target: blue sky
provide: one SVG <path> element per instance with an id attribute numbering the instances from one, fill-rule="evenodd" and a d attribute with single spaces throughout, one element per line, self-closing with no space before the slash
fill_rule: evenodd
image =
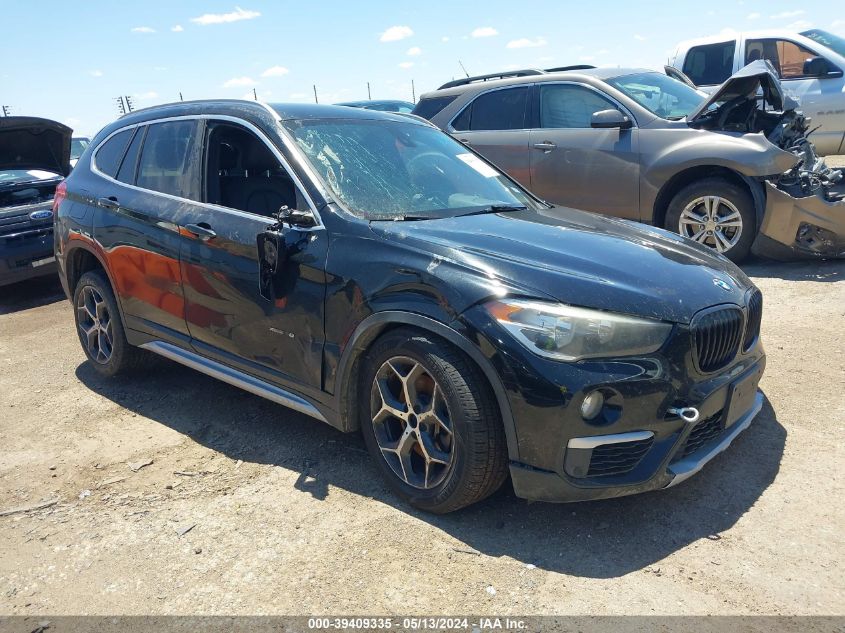
<path id="1" fill-rule="evenodd" d="M 830 15 L 833 3 L 810 0 L 675 2 L 608 0 L 597 2 L 487 0 L 438 2 L 358 1 L 267 2 L 258 0 L 200 0 L 139 2 L 0 0 L 2 31 L 0 47 L 0 104 L 12 106 L 12 114 L 42 116 L 65 122 L 81 134 L 92 134 L 118 115 L 113 97 L 132 94 L 137 107 L 179 100 L 180 90 L 185 99 L 250 96 L 254 87 L 264 101 L 313 101 L 312 85 L 316 83 L 320 103 L 366 98 L 369 80 L 373 97 L 411 99 L 411 79 L 418 95 L 462 74 L 458 59 L 472 75 L 519 67 L 543 67 L 579 63 L 660 68 L 679 41 L 724 31 L 784 27 L 799 30 L 815 26 L 845 34 L 845 14 Z"/>

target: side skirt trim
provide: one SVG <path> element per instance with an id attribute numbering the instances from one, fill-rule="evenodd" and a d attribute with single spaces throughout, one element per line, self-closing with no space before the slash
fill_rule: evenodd
<path id="1" fill-rule="evenodd" d="M 171 344 L 161 341 L 153 341 L 139 346 L 144 349 L 155 353 L 217 379 L 324 422 L 329 422 L 313 405 L 303 398 L 264 381 L 217 362 Z"/>

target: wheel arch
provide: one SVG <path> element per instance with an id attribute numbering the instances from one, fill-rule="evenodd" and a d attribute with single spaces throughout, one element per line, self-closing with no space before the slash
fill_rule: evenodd
<path id="1" fill-rule="evenodd" d="M 80 241 L 68 248 L 65 257 L 65 276 L 68 288 L 68 296 L 72 299 L 77 284 L 82 275 L 93 270 L 102 270 L 105 274 L 110 285 L 122 317 L 122 307 L 121 298 L 118 292 L 117 287 L 109 269 L 104 260 L 102 254 L 85 242 Z"/>
<path id="2" fill-rule="evenodd" d="M 505 388 L 492 364 L 475 345 L 457 331 L 442 323 L 424 315 L 409 312 L 392 310 L 372 314 L 359 324 L 348 341 L 342 354 L 338 369 L 337 391 L 335 395 L 337 411 L 344 425 L 343 431 L 354 431 L 359 429 L 358 410 L 358 386 L 360 378 L 361 360 L 376 340 L 385 333 L 398 327 L 411 326 L 439 337 L 454 345 L 469 357 L 481 371 L 494 393 L 504 428 L 510 460 L 518 460 L 518 444 L 512 412 Z"/>
<path id="3" fill-rule="evenodd" d="M 701 165 L 687 168 L 674 175 L 661 187 L 655 200 L 652 218 L 652 224 L 663 229 L 667 212 L 673 198 L 685 187 L 698 180 L 717 177 L 724 179 L 747 190 L 751 195 L 754 202 L 757 228 L 761 225 L 765 206 L 765 191 L 760 181 L 740 173 L 728 167 L 716 165 Z"/>

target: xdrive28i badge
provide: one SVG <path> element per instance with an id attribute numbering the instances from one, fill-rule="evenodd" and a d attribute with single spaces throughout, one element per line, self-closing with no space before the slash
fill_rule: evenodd
<path id="1" fill-rule="evenodd" d="M 712 282 L 713 280 L 714 285 L 726 291 L 730 291 L 731 289 L 731 285 L 726 282 L 718 278 L 713 278 Z"/>

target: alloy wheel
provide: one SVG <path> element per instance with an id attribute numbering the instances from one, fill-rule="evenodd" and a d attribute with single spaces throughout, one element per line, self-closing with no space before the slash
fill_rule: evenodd
<path id="1" fill-rule="evenodd" d="M 454 439 L 450 413 L 442 390 L 430 372 L 419 362 L 407 357 L 397 356 L 385 361 L 376 373 L 371 390 L 371 420 L 376 441 L 383 457 L 395 474 L 408 485 L 421 489 L 431 489 L 442 483 L 450 471 L 454 462 Z"/>
<path id="2" fill-rule="evenodd" d="M 77 324 L 89 356 L 98 363 L 105 364 L 110 360 L 113 350 L 113 333 L 111 316 L 106 302 L 97 289 L 92 286 L 84 286 L 77 296 Z"/>
<path id="3" fill-rule="evenodd" d="M 740 239 L 743 228 L 742 217 L 737 207 L 728 199 L 718 196 L 701 196 L 691 201 L 681 212 L 679 222 L 679 233 L 684 236 L 715 249 L 720 253 L 724 253 L 734 247 Z"/>

